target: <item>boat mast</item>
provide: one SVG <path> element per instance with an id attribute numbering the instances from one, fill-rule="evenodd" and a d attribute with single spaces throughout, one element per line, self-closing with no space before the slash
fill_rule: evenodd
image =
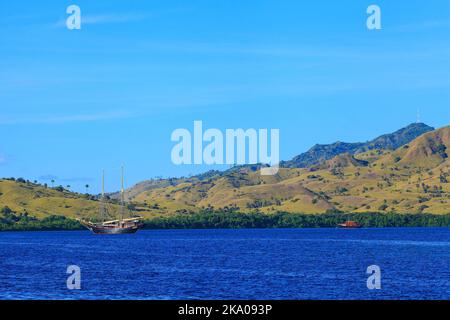
<path id="1" fill-rule="evenodd" d="M 122 165 L 121 170 L 121 220 L 125 219 L 124 218 L 124 209 L 125 205 L 124 196 L 124 168 Z"/>
<path id="2" fill-rule="evenodd" d="M 103 223 L 106 219 L 106 214 L 105 201 L 104 190 L 105 172 L 103 168 L 102 173 L 102 184 L 101 199 L 101 207 L 100 212 Z"/>
<path id="3" fill-rule="evenodd" d="M 102 170 L 102 188 L 101 197 L 103 200 L 104 196 L 104 170 Z"/>

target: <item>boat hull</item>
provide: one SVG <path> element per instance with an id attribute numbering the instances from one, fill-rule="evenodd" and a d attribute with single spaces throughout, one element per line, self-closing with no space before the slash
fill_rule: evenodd
<path id="1" fill-rule="evenodd" d="M 358 229 L 362 227 L 362 226 L 355 222 L 345 222 L 347 223 L 339 224 L 338 224 L 337 228 L 348 229 Z"/>
<path id="2" fill-rule="evenodd" d="M 136 233 L 139 229 L 139 227 L 126 227 L 122 228 L 118 227 L 111 228 L 107 227 L 102 227 L 92 226 L 87 229 L 91 230 L 94 234 L 131 234 Z"/>
<path id="3" fill-rule="evenodd" d="M 350 226 L 338 225 L 338 228 L 343 229 L 359 229 L 363 227 L 359 226 Z"/>
<path id="4" fill-rule="evenodd" d="M 98 224 L 81 220 L 80 223 L 84 226 L 89 230 L 95 234 L 129 234 L 136 233 L 139 229 L 143 227 L 143 222 L 136 222 L 132 224 L 122 224 L 118 225 Z"/>

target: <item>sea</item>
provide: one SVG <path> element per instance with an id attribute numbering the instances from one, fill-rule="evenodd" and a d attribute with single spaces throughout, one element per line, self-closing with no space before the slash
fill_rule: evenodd
<path id="1" fill-rule="evenodd" d="M 433 300 L 450 299 L 450 228 L 390 228 L 318 229 L 227 229 L 177 230 L 140 230 L 137 234 L 119 235 L 95 235 L 87 231 L 35 232 L 0 232 L 0 299 L 114 299 L 137 300 L 224 299 L 241 300 L 245 299 L 334 300 L 429 299 Z"/>

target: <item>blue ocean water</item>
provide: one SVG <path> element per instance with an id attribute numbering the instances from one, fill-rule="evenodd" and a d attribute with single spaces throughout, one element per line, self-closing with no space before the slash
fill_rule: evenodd
<path id="1" fill-rule="evenodd" d="M 230 230 L 142 230 L 133 235 L 93 235 L 87 231 L 65 232 L 0 232 L 0 299 L 7 299 L 450 299 L 450 228 L 387 228 L 382 229 L 252 229 Z M 381 290 L 369 290 L 366 285 L 367 275 L 366 270 L 369 265 L 378 265 L 381 269 Z M 78 265 L 81 269 L 81 290 L 68 290 L 66 284 L 68 265 Z"/>

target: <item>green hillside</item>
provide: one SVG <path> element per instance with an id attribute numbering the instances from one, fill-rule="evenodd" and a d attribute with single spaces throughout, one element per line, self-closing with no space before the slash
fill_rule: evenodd
<path id="1" fill-rule="evenodd" d="M 354 143 L 342 142 L 336 142 L 332 144 L 318 144 L 314 146 L 306 152 L 299 155 L 288 161 L 281 162 L 281 167 L 304 168 L 319 164 L 324 161 L 331 159 L 339 154 L 348 153 L 353 155 L 372 150 L 394 150 L 401 146 L 410 142 L 423 134 L 434 130 L 434 128 L 422 123 L 414 123 L 392 133 L 383 135 L 367 142 L 358 142 Z"/>
<path id="2" fill-rule="evenodd" d="M 259 170 L 247 166 L 212 176 L 206 179 L 176 180 L 170 186 L 141 190 L 132 197 L 133 201 L 164 207 L 170 212 L 196 212 L 207 209 L 221 211 L 255 212 L 274 213 L 280 211 L 310 213 L 323 213 L 329 211 L 362 212 L 437 213 L 449 213 L 450 179 L 450 164 L 446 153 L 450 146 L 449 142 L 450 126 L 425 134 L 393 151 L 376 149 L 352 155 L 348 153 L 344 153 L 322 163 L 305 168 L 281 168 L 276 176 L 261 176 Z"/>
<path id="3" fill-rule="evenodd" d="M 10 209 L 17 214 L 35 217 L 40 219 L 54 215 L 59 215 L 71 218 L 92 217 L 96 215 L 99 209 L 99 202 L 95 196 L 81 194 L 71 192 L 60 187 L 52 188 L 20 179 L 0 179 L 0 209 L 6 207 Z M 112 213 L 119 211 L 119 206 L 112 200 L 108 206 Z M 136 210 L 141 210 L 142 214 L 148 216 L 153 214 L 136 205 Z"/>
<path id="4" fill-rule="evenodd" d="M 424 134 L 394 150 L 377 148 L 352 154 L 345 152 L 305 168 L 281 168 L 275 176 L 262 176 L 257 165 L 236 167 L 223 172 L 211 171 L 194 177 L 150 180 L 142 182 L 126 191 L 130 209 L 146 218 L 159 217 L 175 214 L 210 212 L 232 212 L 274 214 L 278 212 L 314 214 L 322 214 L 328 212 L 351 212 L 355 213 L 374 212 L 440 214 L 450 213 L 450 162 L 448 155 L 450 148 L 450 125 Z M 16 215 L 34 217 L 41 219 L 55 215 L 73 218 L 96 216 L 100 203 L 96 196 L 74 193 L 60 187 L 52 188 L 20 179 L 0 179 L 0 209 L 6 207 Z M 111 193 L 109 203 L 112 212 L 118 210 L 116 195 Z"/>

